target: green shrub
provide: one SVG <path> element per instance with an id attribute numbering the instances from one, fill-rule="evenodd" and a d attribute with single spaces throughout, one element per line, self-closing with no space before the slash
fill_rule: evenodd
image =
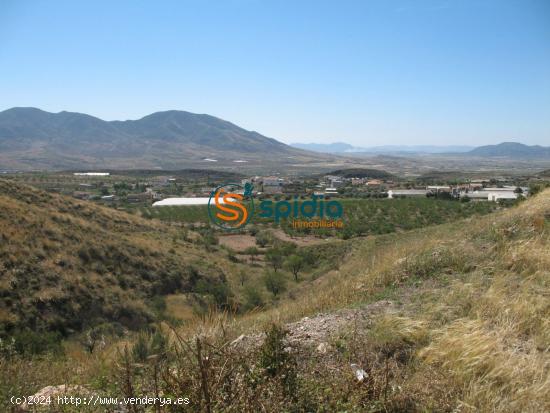
<path id="1" fill-rule="evenodd" d="M 277 324 L 272 324 L 270 328 L 266 331 L 266 338 L 260 350 L 260 365 L 269 377 L 273 378 L 277 377 L 281 379 L 283 386 L 283 390 L 286 396 L 293 395 L 297 392 L 297 372 L 296 361 L 292 353 L 285 350 L 286 345 L 285 338 L 288 333 L 284 328 Z"/>
<path id="2" fill-rule="evenodd" d="M 146 362 L 149 357 L 153 355 L 162 356 L 166 351 L 168 347 L 168 339 L 164 333 L 160 329 L 156 329 L 153 333 L 147 333 L 143 332 L 138 335 L 137 339 L 132 346 L 131 351 L 132 359 L 136 362 L 142 363 Z"/>
<path id="3" fill-rule="evenodd" d="M 233 295 L 230 288 L 225 279 L 199 279 L 195 287 L 195 291 L 200 294 L 212 296 L 215 304 L 218 308 L 227 308 L 230 304 L 230 299 Z"/>
<path id="4" fill-rule="evenodd" d="M 148 356 L 150 355 L 149 350 L 148 340 L 147 336 L 143 333 L 141 333 L 133 345 L 131 350 L 132 358 L 134 361 L 142 363 L 146 361 Z"/>
<path id="5" fill-rule="evenodd" d="M 263 298 L 259 289 L 249 284 L 244 290 L 244 299 L 245 297 L 244 308 L 246 310 L 250 310 L 262 307 L 264 303 Z"/>
<path id="6" fill-rule="evenodd" d="M 279 272 L 272 271 L 268 271 L 264 277 L 264 282 L 267 289 L 270 292 L 275 296 L 285 291 L 286 289 L 286 281 L 283 274 Z"/>
<path id="7" fill-rule="evenodd" d="M 262 248 L 273 242 L 273 236 L 267 231 L 261 231 L 256 234 L 256 244 Z"/>
<path id="8" fill-rule="evenodd" d="M 16 352 L 22 355 L 29 356 L 49 353 L 59 355 L 63 353 L 63 349 L 61 345 L 62 337 L 59 332 L 51 332 L 43 331 L 39 332 L 30 330 L 24 330 L 16 333 L 12 336 L 14 340 Z"/>
<path id="9" fill-rule="evenodd" d="M 284 261 L 283 255 L 279 249 L 277 248 L 273 248 L 266 252 L 265 256 L 266 260 L 270 263 L 272 267 L 275 272 L 279 269 L 281 269 L 283 265 L 283 259 Z"/>

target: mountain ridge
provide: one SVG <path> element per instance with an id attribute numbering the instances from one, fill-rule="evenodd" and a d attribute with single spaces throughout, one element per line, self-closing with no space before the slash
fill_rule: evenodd
<path id="1" fill-rule="evenodd" d="M 550 147 L 545 147 L 538 145 L 527 145 L 516 142 L 503 142 L 496 145 L 487 145 L 478 147 L 468 152 L 469 155 L 487 157 L 498 157 L 521 158 L 550 158 Z"/>
<path id="2" fill-rule="evenodd" d="M 442 146 L 432 145 L 389 145 L 369 147 L 358 147 L 342 142 L 336 142 L 327 144 L 307 143 L 293 143 L 291 146 L 302 149 L 322 153 L 360 155 L 366 154 L 401 155 L 427 154 L 434 155 L 458 155 L 491 158 L 498 157 L 516 159 L 550 159 L 550 147 L 546 147 L 539 145 L 528 145 L 517 142 L 504 142 L 493 145 L 485 145 L 477 147 L 462 145 L 446 145 Z"/>
<path id="3" fill-rule="evenodd" d="M 31 167 L 61 168 L 118 166 L 120 160 L 126 160 L 122 166 L 135 164 L 139 167 L 180 167 L 187 161 L 200 161 L 205 158 L 226 159 L 233 160 L 242 158 L 256 160 L 278 156 L 286 158 L 309 156 L 313 154 L 294 148 L 254 131 L 249 131 L 230 122 L 210 115 L 173 110 L 153 113 L 136 120 L 108 121 L 83 113 L 65 111 L 54 113 L 35 108 L 19 107 L 0 112 L 0 165 L 20 167 L 24 169 Z"/>

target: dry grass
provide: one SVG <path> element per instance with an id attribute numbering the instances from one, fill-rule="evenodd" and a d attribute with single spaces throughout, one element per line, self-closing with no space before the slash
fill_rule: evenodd
<path id="1" fill-rule="evenodd" d="M 427 338 L 413 359 L 414 371 L 408 370 L 402 386 L 417 395 L 415 402 L 417 408 L 457 409 L 461 411 L 534 412 L 550 410 L 550 227 L 550 190 L 515 208 L 480 219 L 468 219 L 457 223 L 400 234 L 368 239 L 356 243 L 352 254 L 340 269 L 327 274 L 311 286 L 305 286 L 294 300 L 286 300 L 276 309 L 239 320 L 238 329 L 258 329 L 270 320 L 289 321 L 318 312 L 356 305 L 387 293 L 404 303 L 403 312 L 414 328 Z M 401 340 L 402 335 L 410 333 L 409 327 L 394 328 L 404 319 L 392 317 L 380 321 L 381 331 L 387 331 L 385 340 Z M 439 396 L 447 401 L 438 405 Z M 372 337 L 363 342 L 372 344 Z"/>
<path id="2" fill-rule="evenodd" d="M 192 390 L 196 411 L 204 411 L 207 405 L 218 406 L 220 411 L 233 411 L 253 405 L 259 411 L 452 411 L 535 412 L 550 411 L 550 194 L 548 190 L 517 207 L 480 218 L 470 218 L 454 223 L 402 233 L 353 240 L 353 248 L 340 267 L 315 280 L 305 281 L 272 308 L 239 316 L 229 313 L 209 313 L 201 318 L 195 318 L 172 334 L 172 344 L 186 336 L 173 359 L 166 359 L 166 372 L 179 365 L 178 375 L 165 383 L 170 390 L 188 384 Z M 282 381 L 269 379 L 259 367 L 261 358 L 256 352 L 230 350 L 227 343 L 242 333 L 262 331 L 273 321 L 284 323 L 320 312 L 356 306 L 388 297 L 402 303 L 399 313 L 386 314 L 368 324 L 357 326 L 342 338 L 334 352 L 325 357 L 305 352 L 300 354 L 295 396 L 281 397 Z M 190 338 L 199 336 L 208 352 L 208 377 L 219 398 L 206 402 L 200 374 L 206 368 L 196 355 L 196 344 Z M 93 356 L 76 356 L 85 378 L 101 376 Z M 357 361 L 367 370 L 369 379 L 358 385 L 349 369 L 349 363 Z M 23 379 L 36 384 L 46 379 L 34 380 L 29 372 Z M 227 388 L 220 385 L 219 376 L 230 380 Z M 141 382 L 151 384 L 151 377 L 144 373 Z M 241 394 L 231 405 L 228 394 Z M 101 389 L 109 389 L 109 384 L 96 384 Z M 61 380 L 57 373 L 52 373 L 53 378 Z M 256 389 L 251 380 L 259 380 Z M 44 290 L 45 298 L 53 293 Z"/>
<path id="3" fill-rule="evenodd" d="M 0 302 L 0 316 L 4 320 L 0 335 L 28 328 L 38 331 L 57 331 L 64 335 L 81 331 L 105 321 L 118 322 L 131 329 L 144 326 L 156 317 L 149 303 L 153 297 L 172 293 L 192 291 L 197 280 L 202 279 L 213 282 L 224 273 L 228 278 L 239 269 L 221 252 L 205 250 L 202 245 L 186 240 L 178 229 L 154 221 L 150 221 L 108 208 L 37 190 L 17 183 L 0 180 L 0 293 L 3 298 Z"/>

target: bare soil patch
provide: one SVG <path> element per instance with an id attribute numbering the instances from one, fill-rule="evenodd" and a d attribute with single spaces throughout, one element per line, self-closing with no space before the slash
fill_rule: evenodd
<path id="1" fill-rule="evenodd" d="M 219 236 L 219 244 L 228 247 L 237 252 L 241 252 L 250 247 L 256 247 L 256 241 L 254 236 L 243 234 L 229 234 Z"/>

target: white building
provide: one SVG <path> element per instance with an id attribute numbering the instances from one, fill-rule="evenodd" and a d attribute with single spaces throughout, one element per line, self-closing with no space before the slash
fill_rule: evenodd
<path id="1" fill-rule="evenodd" d="M 451 187 L 449 186 L 428 186 L 427 189 L 428 190 L 434 193 L 449 192 L 451 192 Z"/>
<path id="2" fill-rule="evenodd" d="M 324 194 L 329 195 L 338 195 L 338 193 L 337 188 L 333 187 L 329 187 L 325 188 Z"/>
<path id="3" fill-rule="evenodd" d="M 488 199 L 488 193 L 483 191 L 476 191 L 472 192 L 462 192 L 460 195 L 461 199 L 467 197 L 474 201 L 487 201 Z"/>
<path id="4" fill-rule="evenodd" d="M 267 194 L 278 194 L 282 193 L 282 187 L 284 183 L 284 179 L 278 177 L 272 176 L 268 176 L 270 177 L 264 177 L 262 181 L 263 192 Z"/>
<path id="5" fill-rule="evenodd" d="M 513 192 L 518 188 L 514 186 L 506 186 L 504 187 L 487 187 L 483 189 L 484 191 L 497 192 Z"/>
<path id="6" fill-rule="evenodd" d="M 517 199 L 518 195 L 518 194 L 512 191 L 486 191 L 488 194 L 488 200 L 491 201 L 496 202 L 500 200 L 513 200 Z"/>
<path id="7" fill-rule="evenodd" d="M 171 206 L 178 206 L 201 205 L 207 205 L 211 197 L 188 197 L 186 198 L 166 198 L 160 201 L 155 202 L 151 205 L 154 207 Z M 220 203 L 223 203 L 223 198 L 219 198 Z"/>
<path id="8" fill-rule="evenodd" d="M 462 197 L 467 197 L 473 200 L 485 200 L 489 201 L 496 202 L 500 200 L 513 200 L 517 199 L 520 194 L 516 192 L 517 187 L 507 186 L 509 187 L 497 188 L 485 188 L 481 190 L 477 191 L 469 192 L 463 192 L 459 195 Z M 527 196 L 528 192 L 528 188 L 522 188 L 521 187 L 522 191 L 521 195 Z"/>
<path id="9" fill-rule="evenodd" d="M 111 174 L 107 172 L 76 172 L 72 174 L 75 176 L 108 176 Z"/>

